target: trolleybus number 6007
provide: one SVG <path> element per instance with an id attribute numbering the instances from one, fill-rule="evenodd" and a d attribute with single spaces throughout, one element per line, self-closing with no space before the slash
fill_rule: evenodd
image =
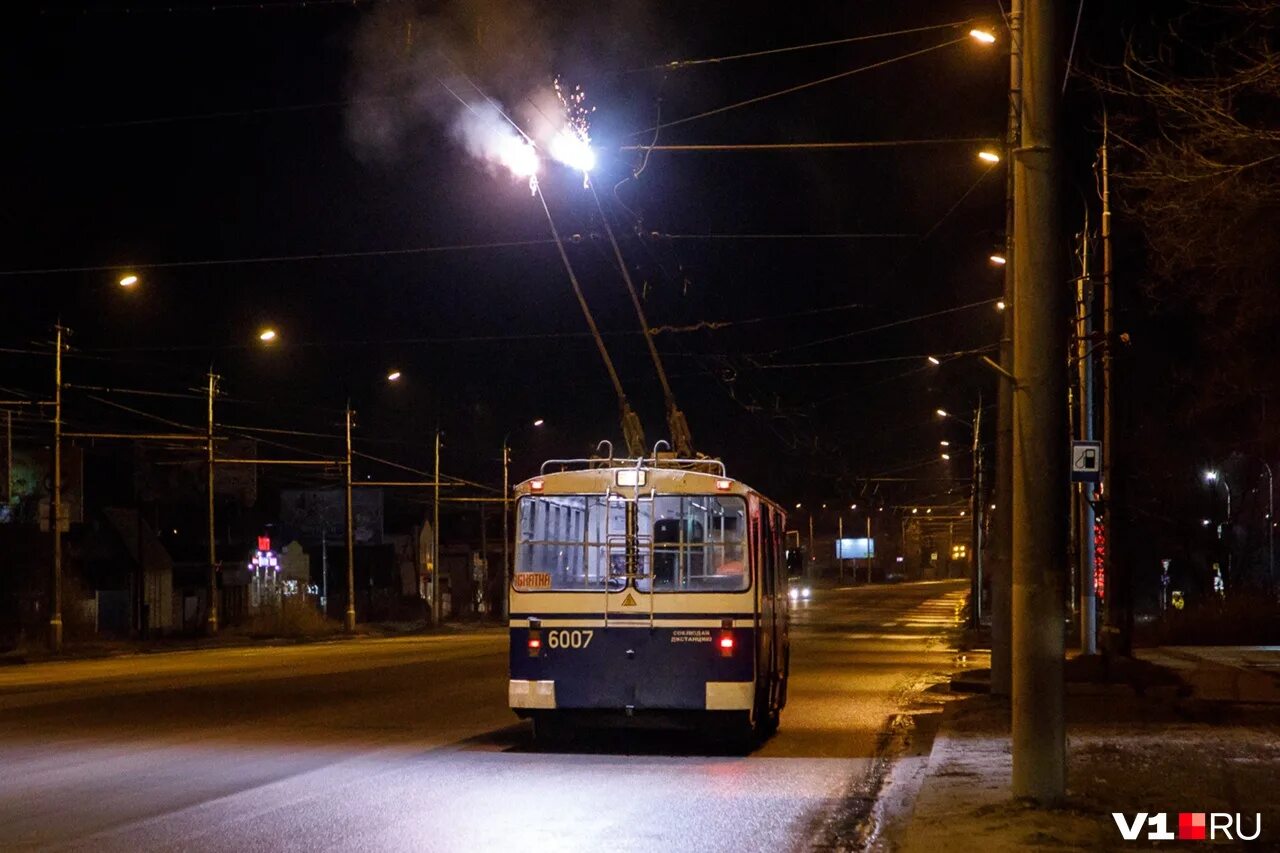
<path id="1" fill-rule="evenodd" d="M 547 642 L 548 648 L 566 648 L 579 649 L 588 647 L 595 631 L 589 630 L 553 630 L 548 632 Z"/>

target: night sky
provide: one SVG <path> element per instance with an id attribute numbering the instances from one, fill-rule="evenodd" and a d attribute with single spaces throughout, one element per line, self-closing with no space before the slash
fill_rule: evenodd
<path id="1" fill-rule="evenodd" d="M 200 388 L 209 365 L 224 378 L 218 421 L 337 435 L 345 399 L 358 409 L 361 447 L 417 467 L 429 464 L 432 429 L 445 429 L 447 471 L 496 483 L 501 436 L 513 429 L 517 479 L 545 456 L 581 456 L 603 437 L 621 447 L 616 401 L 559 261 L 540 206 L 526 185 L 469 156 L 450 128 L 451 100 L 436 77 L 460 74 L 512 110 L 555 75 L 586 90 L 600 166 L 592 177 L 655 328 L 737 320 L 734 326 L 659 334 L 657 341 L 699 450 L 725 459 L 731 473 L 786 502 L 861 500 L 870 475 L 921 477 L 921 482 L 881 488 L 878 500 L 892 503 L 961 501 L 968 471 L 969 456 L 938 461 L 938 440 L 967 444 L 966 428 L 939 424 L 935 408 L 971 411 L 980 394 L 994 401 L 994 376 L 971 355 L 931 368 L 923 357 L 995 345 L 1001 319 L 991 303 L 870 332 L 864 330 L 999 297 L 1003 273 L 986 259 L 1003 245 L 1005 170 L 979 162 L 980 141 L 1004 136 L 1008 43 L 985 47 L 970 40 L 775 99 L 660 130 L 659 144 L 920 140 L 968 140 L 863 151 L 653 153 L 636 179 L 642 157 L 619 146 L 652 142 L 656 116 L 668 121 L 959 39 L 972 26 L 1001 27 L 996 2 L 812 4 L 562 3 L 174 3 L 155 7 L 103 2 L 43 6 L 6 28 L 1 55 L 6 122 L 1 346 L 21 351 L 44 347 L 57 320 L 74 330 L 67 382 L 176 393 Z M 553 163 L 541 184 L 650 443 L 666 435 L 661 394 L 593 201 L 579 176 Z M 660 64 L 970 20 L 974 23 L 819 49 L 667 70 Z M 50 390 L 49 357 L 14 351 L 0 361 L 0 387 L 40 396 Z M 109 399 L 196 426 L 203 422 L 200 400 L 116 394 Z M 143 424 L 70 392 L 67 416 L 84 424 Z M 539 240 L 531 246 L 424 252 L 422 248 Z M 264 323 L 280 329 L 281 344 L 266 350 L 254 338 Z M 132 293 L 114 284 L 128 270 L 143 278 Z M 818 239 L 751 239 L 751 235 L 845 235 Z M 278 440 L 313 450 L 325 444 L 300 436 Z M 406 378 L 392 387 L 383 378 L 393 366 Z M 348 253 L 354 258 L 264 260 Z M 547 419 L 543 431 L 522 429 L 535 416 Z"/>

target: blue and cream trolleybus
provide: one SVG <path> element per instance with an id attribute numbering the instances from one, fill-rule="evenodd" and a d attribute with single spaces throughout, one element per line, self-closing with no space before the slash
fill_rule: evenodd
<path id="1" fill-rule="evenodd" d="M 538 476 L 516 485 L 516 551 L 510 594 L 510 706 L 520 717 L 533 719 L 536 738 L 553 737 L 575 725 L 599 723 L 610 717 L 636 723 L 684 724 L 715 720 L 723 731 L 749 736 L 773 731 L 786 701 L 789 664 L 788 607 L 784 545 L 785 515 L 779 506 L 744 484 L 727 476 L 719 460 L 666 458 L 656 453 L 653 458 L 550 460 Z"/>

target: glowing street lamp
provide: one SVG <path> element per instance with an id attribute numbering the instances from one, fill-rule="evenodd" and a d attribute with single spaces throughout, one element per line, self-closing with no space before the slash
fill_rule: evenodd
<path id="1" fill-rule="evenodd" d="M 940 442 L 940 446 L 945 447 L 949 447 L 951 443 L 947 440 L 941 440 Z"/>
<path id="2" fill-rule="evenodd" d="M 401 371 L 397 370 L 393 370 L 387 374 L 386 381 L 392 382 L 396 382 L 400 380 L 402 376 Z"/>
<path id="3" fill-rule="evenodd" d="M 942 418 L 946 418 L 950 415 L 945 409 L 939 408 L 935 410 L 937 415 Z"/>
<path id="4" fill-rule="evenodd" d="M 969 31 L 968 35 L 976 41 L 982 44 L 992 44 L 996 41 L 996 37 L 992 32 L 978 28 L 974 28 Z"/>
<path id="5" fill-rule="evenodd" d="M 989 261 L 993 264 L 1001 266 L 1007 264 L 1007 258 L 1005 255 L 997 253 L 989 256 Z"/>
<path id="6" fill-rule="evenodd" d="M 949 453 L 944 452 L 941 454 L 941 458 L 946 461 L 950 461 L 951 457 Z"/>
<path id="7" fill-rule="evenodd" d="M 127 274 L 119 279 L 118 282 L 119 286 L 126 288 L 132 287 L 138 283 L 139 279 L 137 275 L 133 274 Z"/>
<path id="8" fill-rule="evenodd" d="M 278 335 L 275 329 L 268 327 L 260 331 L 258 338 L 261 341 L 265 343 L 271 343 L 278 339 Z"/>
<path id="9" fill-rule="evenodd" d="M 544 419 L 538 418 L 532 422 L 532 426 L 537 427 L 541 427 L 544 423 Z"/>
<path id="10" fill-rule="evenodd" d="M 997 311 L 1004 311 L 1006 308 L 1006 304 L 1004 300 L 999 300 L 995 303 Z"/>
<path id="11" fill-rule="evenodd" d="M 931 355 L 927 357 L 927 361 L 931 364 L 938 367 L 941 363 L 937 357 Z"/>
<path id="12" fill-rule="evenodd" d="M 989 150 L 983 150 L 978 153 L 978 158 L 986 163 L 994 165 L 1000 162 L 1001 158 L 996 152 Z"/>

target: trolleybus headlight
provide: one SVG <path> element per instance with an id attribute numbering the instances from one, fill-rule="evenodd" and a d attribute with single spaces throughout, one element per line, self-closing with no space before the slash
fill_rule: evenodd
<path id="1" fill-rule="evenodd" d="M 808 586 L 801 589 L 801 598 L 805 599 L 809 599 L 811 596 L 811 590 Z"/>
<path id="2" fill-rule="evenodd" d="M 794 601 L 799 599 L 800 595 L 800 589 L 793 587 L 789 589 L 788 594 L 789 598 Z"/>

